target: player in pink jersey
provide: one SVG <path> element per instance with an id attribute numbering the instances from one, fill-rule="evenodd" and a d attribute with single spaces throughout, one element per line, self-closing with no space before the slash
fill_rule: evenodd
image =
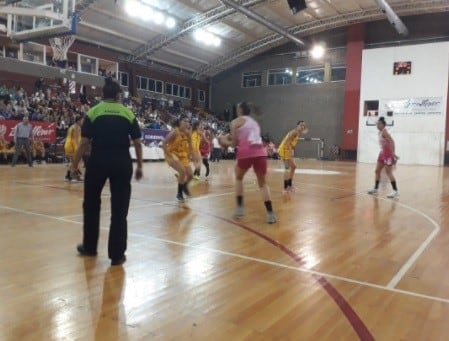
<path id="1" fill-rule="evenodd" d="M 267 152 L 262 142 L 261 135 L 260 126 L 250 115 L 251 111 L 250 106 L 244 102 L 237 105 L 237 118 L 231 122 L 231 135 L 224 136 L 220 136 L 220 144 L 226 147 L 231 145 L 237 147 L 237 163 L 235 167 L 237 207 L 235 211 L 234 216 L 238 218 L 244 216 L 243 199 L 243 179 L 249 168 L 253 167 L 267 212 L 267 222 L 271 224 L 277 221 L 276 217 L 273 212 L 270 191 L 265 180 L 267 169 Z"/>
<path id="2" fill-rule="evenodd" d="M 377 164 L 375 171 L 375 188 L 367 192 L 373 195 L 378 194 L 378 190 L 380 179 L 381 170 L 385 168 L 386 173 L 392 185 L 393 191 L 386 197 L 391 198 L 395 198 L 399 196 L 399 194 L 395 178 L 393 174 L 393 168 L 397 161 L 398 157 L 395 153 L 395 145 L 394 141 L 389 133 L 385 127 L 386 123 L 384 117 L 380 117 L 377 123 L 377 127 L 379 131 L 379 141 L 381 150 L 378 157 Z"/>

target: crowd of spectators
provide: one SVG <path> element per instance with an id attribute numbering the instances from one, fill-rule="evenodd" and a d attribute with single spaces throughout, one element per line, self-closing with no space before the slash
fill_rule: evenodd
<path id="1" fill-rule="evenodd" d="M 75 97 L 68 95 L 68 90 L 57 84 L 45 84 L 45 80 L 41 78 L 36 80 L 33 93 L 29 94 L 20 86 L 14 86 L 0 85 L 0 120 L 14 120 L 21 121 L 24 116 L 28 116 L 31 122 L 40 121 L 57 123 L 57 144 L 63 144 L 68 128 L 74 123 L 77 116 L 86 114 L 91 106 L 95 105 L 101 99 L 88 96 L 85 86 L 80 96 Z M 205 128 L 210 131 L 210 136 L 215 136 L 229 131 L 229 122 L 224 121 L 200 108 L 192 108 L 184 107 L 181 101 L 168 100 L 164 98 L 155 98 L 145 95 L 141 97 L 130 97 L 127 91 L 124 91 L 123 104 L 134 112 L 141 128 L 172 130 L 175 121 L 182 115 L 186 115 L 191 121 L 201 120 Z M 263 139 L 270 158 L 277 158 L 276 146 L 266 135 Z M 224 158 L 231 158 L 235 156 L 234 150 L 224 150 L 220 156 Z M 13 150 L 12 144 L 9 149 L 3 147 L 4 152 Z M 5 144 L 4 137 L 1 144 Z M 51 146 L 46 145 L 46 150 Z"/>
<path id="2" fill-rule="evenodd" d="M 83 115 L 101 99 L 86 95 L 86 87 L 80 97 L 75 98 L 67 94 L 68 90 L 58 84 L 46 84 L 42 78 L 36 80 L 33 93 L 29 94 L 20 86 L 8 86 L 4 84 L 0 85 L 0 120 L 14 120 L 21 121 L 24 116 L 28 116 L 31 122 L 40 121 L 56 123 L 58 144 L 62 144 L 68 128 L 74 123 L 76 116 Z M 201 119 L 205 127 L 210 130 L 213 135 L 228 131 L 229 122 L 224 122 L 200 108 L 185 108 L 180 101 L 152 98 L 146 95 L 140 98 L 128 96 L 125 90 L 123 104 L 132 110 L 135 114 L 142 129 L 143 128 L 171 130 L 175 121 L 183 114 L 187 115 L 192 121 Z M 9 152 L 13 146 L 9 146 Z"/>

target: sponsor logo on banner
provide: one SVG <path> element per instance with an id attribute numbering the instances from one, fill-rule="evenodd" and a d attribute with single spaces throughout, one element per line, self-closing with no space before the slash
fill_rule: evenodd
<path id="1" fill-rule="evenodd" d="M 56 123 L 35 121 L 31 121 L 30 123 L 33 127 L 33 137 L 37 140 L 39 140 L 45 143 L 56 143 Z M 14 136 L 15 128 L 21 121 L 8 120 L 0 121 L 0 136 L 4 136 L 5 140 L 9 142 L 14 140 Z"/>
<path id="2" fill-rule="evenodd" d="M 142 129 L 143 138 L 145 143 L 145 144 L 149 144 L 154 143 L 159 144 L 159 142 L 163 141 L 167 135 L 168 135 L 169 131 L 156 129 Z"/>
<path id="3" fill-rule="evenodd" d="M 7 127 L 5 125 L 1 124 L 0 125 L 0 137 L 4 137 L 5 136 L 7 131 Z"/>
<path id="4" fill-rule="evenodd" d="M 439 97 L 431 97 L 427 98 L 413 98 L 397 100 L 380 100 L 380 116 L 384 116 L 411 115 L 438 115 L 443 114 L 443 98 Z"/>

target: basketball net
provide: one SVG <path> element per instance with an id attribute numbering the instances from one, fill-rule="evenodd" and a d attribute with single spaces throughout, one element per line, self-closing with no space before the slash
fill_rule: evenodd
<path id="1" fill-rule="evenodd" d="M 49 41 L 53 51 L 53 61 L 66 61 L 67 59 L 67 53 L 69 49 L 75 40 L 76 39 L 74 35 L 66 35 L 64 36 L 49 38 Z"/>

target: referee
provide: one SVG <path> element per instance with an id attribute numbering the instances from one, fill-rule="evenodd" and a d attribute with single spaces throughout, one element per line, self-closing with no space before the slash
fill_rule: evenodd
<path id="1" fill-rule="evenodd" d="M 110 78 L 106 78 L 103 90 L 103 101 L 89 110 L 85 118 L 81 131 L 81 142 L 71 164 L 71 173 L 73 177 L 78 171 L 78 164 L 91 144 L 91 154 L 86 167 L 84 186 L 83 220 L 83 243 L 77 246 L 78 253 L 85 256 L 96 256 L 99 234 L 101 193 L 107 179 L 109 179 L 111 196 L 111 218 L 108 245 L 108 255 L 111 260 L 111 265 L 122 265 L 126 260 L 125 252 L 127 247 L 127 217 L 131 193 L 132 163 L 129 151 L 131 137 L 135 148 L 137 159 L 137 168 L 135 172 L 135 177 L 138 181 L 143 177 L 142 166 L 142 159 L 141 132 L 134 114 L 120 103 L 121 93 L 120 86 Z"/>
<path id="2" fill-rule="evenodd" d="M 19 156 L 22 150 L 22 147 L 24 147 L 26 154 L 26 156 L 29 167 L 33 167 L 32 160 L 31 152 L 31 148 L 33 140 L 33 127 L 29 122 L 29 118 L 26 114 L 23 118 L 23 121 L 16 126 L 14 136 L 15 148 L 15 152 L 13 157 L 11 166 L 14 167 L 16 164 Z"/>

